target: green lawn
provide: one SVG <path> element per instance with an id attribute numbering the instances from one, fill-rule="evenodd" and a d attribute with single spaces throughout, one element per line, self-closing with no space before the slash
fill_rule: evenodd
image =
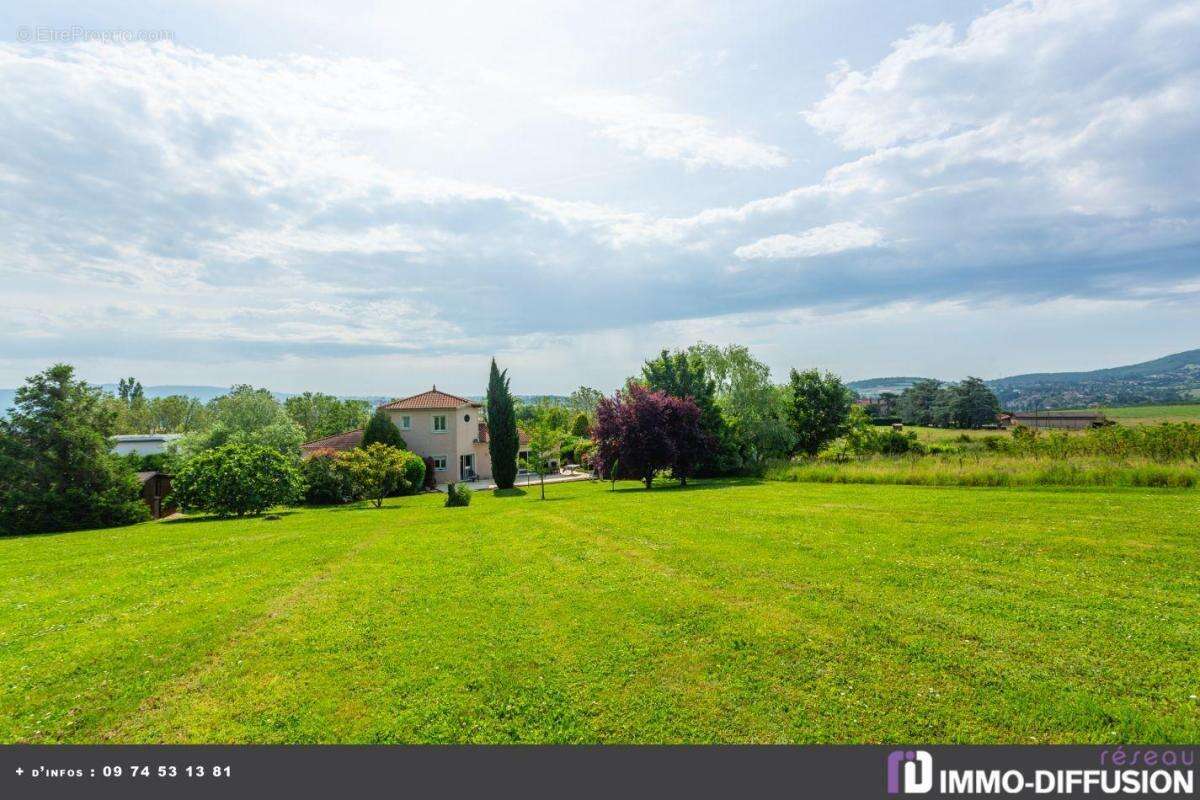
<path id="1" fill-rule="evenodd" d="M 1163 422 L 1200 422 L 1200 404 L 1180 404 L 1176 405 L 1144 406 L 1119 407 L 1095 409 L 1101 411 L 1110 418 L 1126 425 L 1149 424 L 1155 424 Z"/>
<path id="2" fill-rule="evenodd" d="M 385 507 L 294 511 L 281 520 L 185 521 L 92 532 L 0 539 L 0 742 L 872 742 L 876 741 L 1189 742 L 1200 740 L 1200 509 L 1194 490 L 1034 490 L 702 482 L 689 489 L 573 484 L 547 486 L 548 500 L 478 494 L 469 509 L 445 509 L 434 495 L 391 500 Z"/>

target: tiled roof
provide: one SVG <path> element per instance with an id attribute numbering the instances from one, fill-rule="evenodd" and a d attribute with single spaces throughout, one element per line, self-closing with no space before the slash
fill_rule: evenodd
<path id="1" fill-rule="evenodd" d="M 380 408 L 390 410 L 413 409 L 426 409 L 457 408 L 464 405 L 478 406 L 478 404 L 465 398 L 438 391 L 435 385 L 431 390 L 405 398 L 402 398 L 380 406 Z"/>
<path id="2" fill-rule="evenodd" d="M 302 444 L 300 449 L 303 453 L 308 454 L 324 449 L 330 449 L 338 451 L 345 451 L 353 449 L 361 444 L 364 434 L 364 429 L 357 429 L 352 431 L 336 434 Z"/>

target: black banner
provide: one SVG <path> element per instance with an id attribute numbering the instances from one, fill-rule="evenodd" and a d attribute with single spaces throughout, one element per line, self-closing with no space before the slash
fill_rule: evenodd
<path id="1" fill-rule="evenodd" d="M 313 797 L 350 797 L 703 798 L 1180 797 L 1197 796 L 1197 748 L 1184 746 L 994 746 L 911 746 L 540 747 L 342 746 L 13 746 L 0 748 L 0 798 L 98 798 Z"/>

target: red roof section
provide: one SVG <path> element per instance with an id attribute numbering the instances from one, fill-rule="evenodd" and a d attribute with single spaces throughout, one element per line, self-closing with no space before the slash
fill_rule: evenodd
<path id="1" fill-rule="evenodd" d="M 405 398 L 398 399 L 378 407 L 390 410 L 413 409 L 426 409 L 457 408 L 464 405 L 479 406 L 479 404 L 464 398 L 436 390 L 436 384 L 431 390 Z"/>
<path id="2" fill-rule="evenodd" d="M 300 448 L 303 454 L 310 454 L 319 450 L 328 449 L 339 451 L 348 451 L 360 445 L 364 435 L 364 429 L 357 429 L 352 431 L 336 434 L 302 444 Z"/>

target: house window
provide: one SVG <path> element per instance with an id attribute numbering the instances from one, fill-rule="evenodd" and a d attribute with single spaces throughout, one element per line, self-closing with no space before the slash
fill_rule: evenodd
<path id="1" fill-rule="evenodd" d="M 447 417 L 444 415 L 436 415 L 432 417 L 432 428 L 433 432 L 446 432 L 447 428 Z"/>
<path id="2" fill-rule="evenodd" d="M 471 418 L 469 414 L 464 414 L 464 422 L 470 422 Z"/>
<path id="3" fill-rule="evenodd" d="M 529 457 L 529 450 L 522 450 L 518 452 L 518 474 L 525 474 L 529 471 L 523 466 Z"/>
<path id="4" fill-rule="evenodd" d="M 411 416 L 404 415 L 399 418 L 399 428 L 403 430 L 411 430 Z"/>
<path id="5" fill-rule="evenodd" d="M 443 455 L 432 457 L 435 471 L 445 471 L 447 468 L 447 456 Z"/>

